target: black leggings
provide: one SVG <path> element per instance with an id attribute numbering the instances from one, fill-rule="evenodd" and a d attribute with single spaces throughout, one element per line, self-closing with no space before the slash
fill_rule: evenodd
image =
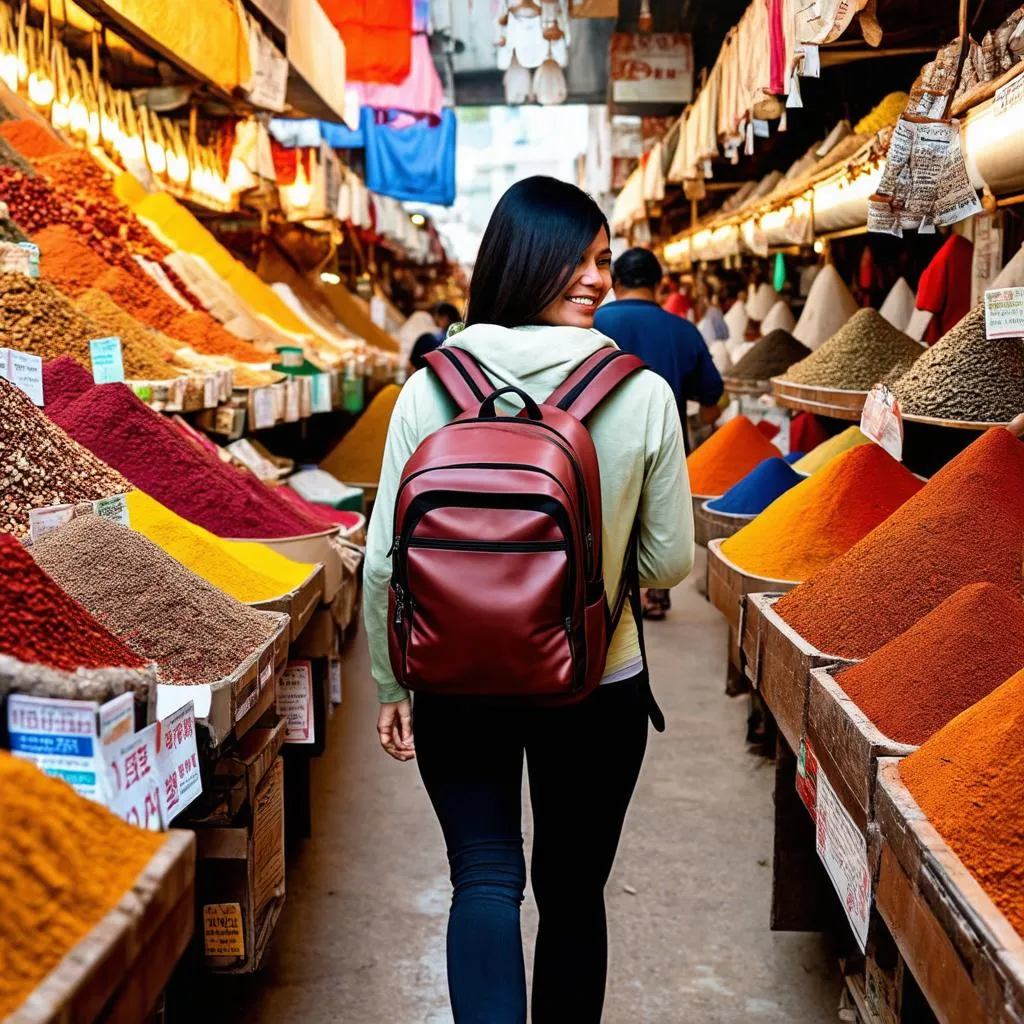
<path id="1" fill-rule="evenodd" d="M 534 1024 L 597 1024 L 601 1019 L 607 966 L 607 936 L 604 891 L 646 747 L 650 703 L 645 677 L 604 685 L 580 704 L 555 708 L 498 706 L 475 699 L 419 695 L 415 698 L 414 724 L 418 765 L 446 839 L 453 889 L 447 941 L 449 991 L 456 1024 L 525 1024 L 526 990 L 519 910 L 526 883 L 522 833 L 522 764 L 526 755 L 534 822 L 531 877 L 540 917 L 534 964 L 532 1011 Z"/>

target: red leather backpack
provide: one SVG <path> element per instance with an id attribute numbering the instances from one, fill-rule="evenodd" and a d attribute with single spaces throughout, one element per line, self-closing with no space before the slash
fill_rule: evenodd
<path id="1" fill-rule="evenodd" d="M 456 419 L 424 440 L 405 466 L 396 498 L 388 622 L 391 665 L 400 683 L 410 689 L 438 693 L 523 698 L 543 703 L 571 702 L 589 694 L 601 682 L 609 643 L 630 590 L 626 571 L 613 603 L 606 597 L 602 568 L 602 519 L 599 465 L 592 439 L 582 421 L 627 377 L 645 366 L 636 356 L 606 348 L 589 357 L 542 405 L 514 386 L 494 390 L 482 368 L 466 351 L 445 346 L 426 356 L 429 367 L 461 410 Z M 499 395 L 517 393 L 525 408 L 515 417 L 496 413 Z"/>

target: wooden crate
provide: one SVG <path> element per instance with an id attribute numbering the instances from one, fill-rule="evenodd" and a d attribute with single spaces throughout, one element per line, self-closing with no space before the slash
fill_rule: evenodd
<path id="1" fill-rule="evenodd" d="M 64 958 L 36 988 L 22 1006 L 6 1019 L 6 1024 L 82 1024 L 102 1019 L 105 1024 L 135 1024 L 149 1013 L 190 941 L 194 923 L 195 876 L 195 837 L 190 831 L 169 831 L 166 840 L 122 899 Z"/>
<path id="2" fill-rule="evenodd" d="M 811 669 L 845 662 L 839 658 L 816 649 L 792 629 L 773 609 L 779 595 L 761 593 L 748 598 L 748 614 L 757 616 L 757 649 L 755 657 L 754 684 L 774 716 L 779 729 L 792 749 L 797 750 L 805 730 L 807 695 Z"/>
<path id="3" fill-rule="evenodd" d="M 771 579 L 746 573 L 729 560 L 721 551 L 722 539 L 713 539 L 708 546 L 708 594 L 710 602 L 723 614 L 730 625 L 738 631 L 741 623 L 741 603 L 744 595 L 757 592 L 770 592 L 778 596 L 796 586 L 796 582 Z"/>
<path id="4" fill-rule="evenodd" d="M 713 499 L 716 495 L 703 495 L 691 494 L 692 513 L 694 522 L 695 534 L 695 543 L 700 546 L 706 546 L 706 541 L 699 540 L 697 537 L 697 528 L 698 515 L 702 506 L 705 502 Z"/>
<path id="5" fill-rule="evenodd" d="M 318 564 L 306 580 L 293 590 L 277 598 L 261 602 L 254 602 L 249 605 L 259 610 L 283 613 L 290 615 L 290 633 L 287 639 L 293 641 L 297 639 L 312 617 L 323 598 L 323 584 L 324 574 L 322 565 Z"/>
<path id="6" fill-rule="evenodd" d="M 704 501 L 701 505 L 694 510 L 695 544 L 706 547 L 710 541 L 719 538 L 725 539 L 731 536 L 750 522 L 755 516 L 743 516 L 716 512 L 708 507 L 708 501 Z"/>
<path id="7" fill-rule="evenodd" d="M 1007 1024 L 1024 1022 L 1024 940 L 1013 928 L 931 824 L 900 780 L 898 760 L 879 759 L 875 806 L 880 845 L 875 902 L 877 912 L 888 927 L 905 962 L 941 1024 Z"/>
<path id="8" fill-rule="evenodd" d="M 811 669 L 808 690 L 806 736 L 813 750 L 819 766 L 824 772 L 840 800 L 862 833 L 867 836 L 868 826 L 873 818 L 873 801 L 878 758 L 883 757 L 904 757 L 917 748 L 896 742 L 883 735 L 845 693 L 828 668 Z"/>

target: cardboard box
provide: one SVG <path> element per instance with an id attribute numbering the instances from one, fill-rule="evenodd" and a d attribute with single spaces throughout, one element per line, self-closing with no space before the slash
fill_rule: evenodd
<path id="1" fill-rule="evenodd" d="M 203 948 L 205 963 L 210 970 L 223 973 L 252 973 L 259 968 L 285 900 L 284 795 L 282 758 L 275 756 L 263 778 L 255 785 L 252 802 L 236 827 L 197 827 L 197 937 Z M 247 786 L 266 759 L 260 752 L 247 769 Z"/>

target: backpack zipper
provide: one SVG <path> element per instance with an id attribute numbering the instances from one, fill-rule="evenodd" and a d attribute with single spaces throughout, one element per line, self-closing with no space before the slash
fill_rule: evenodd
<path id="1" fill-rule="evenodd" d="M 407 547 L 444 550 L 458 550 L 492 552 L 529 553 L 566 550 L 568 546 L 567 542 L 552 541 L 548 542 L 456 541 L 452 540 L 411 537 Z"/>

